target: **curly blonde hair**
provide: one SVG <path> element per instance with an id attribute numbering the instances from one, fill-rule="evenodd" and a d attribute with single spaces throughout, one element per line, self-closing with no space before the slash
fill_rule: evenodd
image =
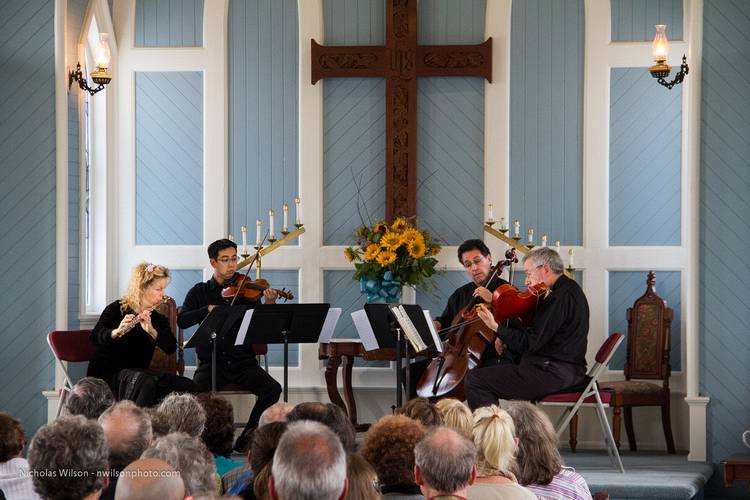
<path id="1" fill-rule="evenodd" d="M 482 407 L 475 410 L 473 416 L 474 423 L 472 431 L 473 439 L 478 451 L 477 458 L 477 465 L 479 476 L 485 476 L 500 475 L 513 478 L 512 471 L 515 466 L 514 456 L 516 451 L 515 430 L 513 420 L 507 412 L 496 405 L 486 407 Z"/>
<path id="2" fill-rule="evenodd" d="M 435 405 L 442 418 L 444 425 L 452 428 L 468 439 L 473 440 L 472 430 L 473 426 L 473 417 L 471 412 L 467 405 L 457 399 L 451 398 L 446 398 L 438 401 Z"/>
<path id="3" fill-rule="evenodd" d="M 121 311 L 124 312 L 129 309 L 140 313 L 141 306 L 140 302 L 142 293 L 145 289 L 158 279 L 165 278 L 169 281 L 170 275 L 169 269 L 164 266 L 153 264 L 146 262 L 141 262 L 134 267 L 126 290 L 120 300 L 121 304 Z"/>

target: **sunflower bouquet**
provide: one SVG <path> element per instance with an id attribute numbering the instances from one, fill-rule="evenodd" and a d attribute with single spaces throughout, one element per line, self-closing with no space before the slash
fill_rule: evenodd
<path id="1" fill-rule="evenodd" d="M 360 281 L 360 288 L 370 302 L 376 301 L 393 302 L 399 300 L 403 285 L 417 285 L 428 279 L 434 274 L 437 261 L 435 257 L 442 247 L 431 238 L 428 232 L 417 230 L 406 218 L 398 218 L 391 224 L 382 221 L 375 224 L 372 228 L 362 225 L 356 232 L 358 243 L 357 247 L 347 247 L 344 252 L 347 259 L 355 265 L 356 271 L 352 279 Z"/>

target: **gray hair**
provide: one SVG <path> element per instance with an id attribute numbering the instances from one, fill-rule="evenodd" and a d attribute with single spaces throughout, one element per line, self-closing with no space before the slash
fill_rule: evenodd
<path id="1" fill-rule="evenodd" d="M 273 422 L 287 421 L 287 415 L 294 409 L 294 405 L 290 403 L 281 401 L 276 403 L 264 410 L 259 419 L 258 428 Z"/>
<path id="2" fill-rule="evenodd" d="M 84 377 L 73 386 L 66 400 L 64 408 L 69 415 L 82 415 L 90 419 L 96 419 L 108 408 L 114 404 L 115 400 L 112 391 L 105 381 L 94 377 Z"/>
<path id="3" fill-rule="evenodd" d="M 216 471 L 214 458 L 200 439 L 189 435 L 183 432 L 176 432 L 157 439 L 143 454 L 141 458 L 156 458 L 166 462 L 179 472 L 185 486 L 185 496 L 213 493 L 216 488 Z"/>
<path id="4" fill-rule="evenodd" d="M 164 399 L 158 407 L 158 411 L 166 417 L 169 422 L 170 432 L 183 432 L 195 437 L 200 437 L 204 429 L 206 418 L 205 411 L 200 403 L 194 395 L 185 393 L 183 394 L 172 393 Z"/>
<path id="5" fill-rule="evenodd" d="M 448 427 L 440 426 L 430 431 L 415 447 L 415 463 L 419 468 L 426 483 L 432 488 L 442 493 L 449 494 L 459 491 L 466 487 L 471 477 L 476 455 L 476 448 L 474 444 L 454 430 Z"/>
<path id="6" fill-rule="evenodd" d="M 104 431 L 105 437 L 109 446 L 109 462 L 112 469 L 119 472 L 129 464 L 138 459 L 143 452 L 151 444 L 152 434 L 151 420 L 145 411 L 129 400 L 123 400 L 108 408 L 98 419 L 99 423 Z"/>
<path id="7" fill-rule="evenodd" d="M 59 499 L 82 498 L 102 489 L 108 469 L 108 448 L 103 431 L 97 422 L 79 415 L 62 417 L 40 428 L 31 442 L 28 458 L 29 470 L 35 491 L 44 498 L 55 500 Z"/>
<path id="8" fill-rule="evenodd" d="M 271 470 L 275 488 L 280 498 L 284 500 L 337 500 L 343 492 L 346 481 L 346 455 L 339 439 L 327 426 L 317 422 L 303 420 L 290 424 L 281 439 L 275 453 Z"/>
<path id="9" fill-rule="evenodd" d="M 523 263 L 530 259 L 536 266 L 548 265 L 553 274 L 560 275 L 564 273 L 564 264 L 562 259 L 558 253 L 551 247 L 535 247 L 526 254 L 523 258 Z"/>
<path id="10" fill-rule="evenodd" d="M 148 458 L 136 460 L 126 467 L 117 482 L 115 496 L 115 500 L 183 500 L 185 496 L 185 488 L 178 472 L 163 460 Z"/>

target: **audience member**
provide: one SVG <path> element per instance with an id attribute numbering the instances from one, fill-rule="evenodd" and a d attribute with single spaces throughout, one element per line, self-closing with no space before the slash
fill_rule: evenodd
<path id="1" fill-rule="evenodd" d="M 274 404 L 265 410 L 260 417 L 258 426 L 260 427 L 273 422 L 285 421 L 287 420 L 287 416 L 294 408 L 293 404 L 282 401 Z"/>
<path id="2" fill-rule="evenodd" d="M 179 473 L 185 486 L 185 496 L 195 496 L 199 494 L 210 494 L 216 492 L 219 488 L 213 457 L 201 440 L 182 432 L 175 432 L 158 439 L 143 453 L 142 458 L 155 458 L 165 461 Z"/>
<path id="3" fill-rule="evenodd" d="M 65 402 L 64 408 L 68 415 L 82 415 L 87 418 L 92 419 L 97 419 L 104 411 L 115 403 L 115 398 L 109 386 L 104 380 L 94 377 L 84 377 L 75 384 L 68 395 Z"/>
<path id="4" fill-rule="evenodd" d="M 281 438 L 273 460 L 268 490 L 273 500 L 334 500 L 347 498 L 348 482 L 346 475 L 346 454 L 339 438 L 325 425 L 312 421 L 292 422 Z"/>
<path id="5" fill-rule="evenodd" d="M 287 422 L 272 422 L 272 423 L 261 426 L 253 433 L 251 445 L 248 455 L 248 461 L 250 469 L 243 474 L 239 475 L 233 484 L 226 488 L 227 493 L 242 495 L 244 499 L 250 497 L 254 489 L 254 482 L 260 483 L 264 481 L 266 482 L 260 486 L 262 492 L 267 492 L 267 474 L 264 479 L 258 481 L 261 471 L 272 463 L 274 454 L 281 438 L 287 427 Z"/>
<path id="6" fill-rule="evenodd" d="M 186 393 L 172 393 L 165 398 L 159 405 L 157 409 L 161 414 L 165 416 L 169 423 L 170 433 L 179 432 L 183 432 L 193 437 L 200 437 L 203 431 L 206 420 L 206 415 L 203 408 L 194 395 Z"/>
<path id="7" fill-rule="evenodd" d="M 338 435 L 346 452 L 352 452 L 355 448 L 355 438 L 356 432 L 350 420 L 341 408 L 332 403 L 307 402 L 296 405 L 292 411 L 287 414 L 287 421 L 289 423 L 301 420 L 310 420 L 322 423 L 330 428 L 334 433 Z"/>
<path id="8" fill-rule="evenodd" d="M 228 471 L 242 466 L 241 463 L 231 459 L 234 436 L 234 421 L 232 405 L 226 400 L 209 393 L 198 394 L 197 399 L 204 409 L 206 416 L 206 423 L 201 438 L 215 458 L 215 463 L 218 474 L 223 477 Z"/>
<path id="9" fill-rule="evenodd" d="M 21 456 L 25 443 L 25 435 L 20 421 L 6 413 L 0 411 L 0 492 L 4 493 L 7 498 L 15 498 L 36 499 L 40 497 L 34 492 L 32 480 L 29 474 L 29 463 Z"/>
<path id="10" fill-rule="evenodd" d="M 548 415 L 528 401 L 511 401 L 507 409 L 514 422 L 516 432 L 519 442 L 514 471 L 519 483 L 525 486 L 543 500 L 561 498 L 583 500 L 591 500 L 592 497 L 585 479 L 572 468 L 565 467 L 557 446 L 557 436 Z"/>
<path id="11" fill-rule="evenodd" d="M 349 453 L 347 457 L 347 465 L 348 491 L 347 500 L 376 500 L 381 498 L 377 474 L 372 466 L 359 453 Z"/>
<path id="12" fill-rule="evenodd" d="M 396 414 L 403 415 L 421 422 L 426 427 L 441 425 L 442 423 L 441 415 L 435 406 L 428 399 L 421 397 L 417 397 L 408 401 L 400 408 L 396 410 Z"/>
<path id="13" fill-rule="evenodd" d="M 468 498 L 522 500 L 535 500 L 536 496 L 532 492 L 518 484 L 512 472 L 516 447 L 513 422 L 509 414 L 495 405 L 480 407 L 474 411 L 473 439 L 477 449 L 477 478 L 474 484 L 468 487 Z"/>
<path id="14" fill-rule="evenodd" d="M 152 439 L 151 421 L 145 412 L 133 402 L 128 400 L 123 400 L 112 406 L 102 413 L 98 420 L 103 430 L 109 450 L 109 464 L 110 468 L 109 485 L 104 489 L 101 498 L 106 500 L 114 498 L 120 472 L 133 461 L 137 460 L 151 443 Z"/>
<path id="15" fill-rule="evenodd" d="M 370 427 L 364 438 L 361 454 L 374 468 L 377 473 L 382 496 L 408 498 L 422 498 L 420 489 L 414 479 L 414 446 L 424 437 L 425 429 L 421 422 L 412 419 L 403 415 L 390 415 L 382 418 Z"/>
<path id="16" fill-rule="evenodd" d="M 473 439 L 472 431 L 473 425 L 473 416 L 468 406 L 461 401 L 451 398 L 446 398 L 438 401 L 435 405 L 443 420 L 443 425 L 453 428 L 469 440 Z"/>
<path id="17" fill-rule="evenodd" d="M 152 428 L 152 436 L 154 440 L 170 433 L 170 423 L 166 416 L 159 412 L 156 407 L 147 407 L 143 409 L 150 419 Z"/>
<path id="18" fill-rule="evenodd" d="M 116 488 L 115 500 L 181 500 L 185 498 L 185 487 L 179 473 L 167 463 L 159 459 L 147 458 L 134 461 L 123 470 Z"/>
<path id="19" fill-rule="evenodd" d="M 434 427 L 415 447 L 415 466 L 414 473 L 416 482 L 420 487 L 425 498 L 447 497 L 466 498 L 468 486 L 472 484 L 476 478 L 476 467 L 475 463 L 476 451 L 475 445 L 456 431 L 448 427 Z"/>
<path id="20" fill-rule="evenodd" d="M 97 422 L 79 415 L 60 418 L 40 428 L 32 440 L 29 452 L 29 466 L 35 491 L 44 498 L 52 500 L 61 499 L 97 499 L 107 483 L 108 461 L 108 449 L 102 428 Z"/>

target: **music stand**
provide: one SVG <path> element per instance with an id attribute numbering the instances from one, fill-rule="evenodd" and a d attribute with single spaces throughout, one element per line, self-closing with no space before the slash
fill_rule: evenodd
<path id="1" fill-rule="evenodd" d="M 237 341 L 243 345 L 247 346 L 260 343 L 284 345 L 283 388 L 284 402 L 288 401 L 288 345 L 290 341 L 294 343 L 317 343 L 327 315 L 330 305 L 324 302 L 323 304 L 267 304 L 259 305 L 246 313 L 252 315 L 246 331 L 239 330 Z M 240 340 L 242 335 L 244 335 L 244 339 Z"/>

